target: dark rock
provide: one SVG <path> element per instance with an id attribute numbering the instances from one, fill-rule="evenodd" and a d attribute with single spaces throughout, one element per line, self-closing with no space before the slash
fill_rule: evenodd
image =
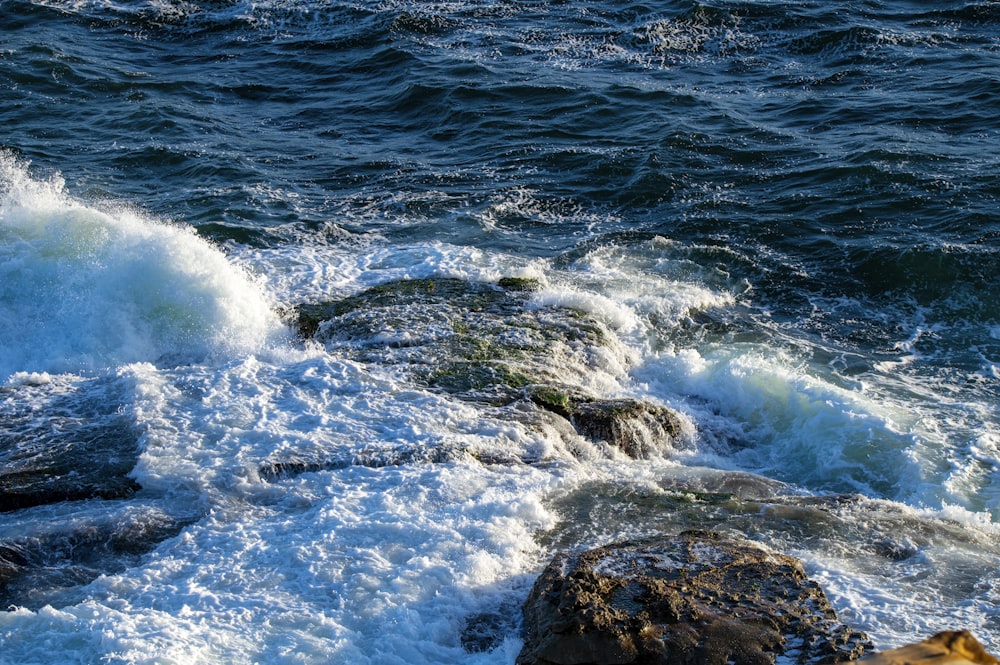
<path id="1" fill-rule="evenodd" d="M 912 542 L 906 539 L 887 538 L 876 540 L 873 544 L 873 548 L 876 553 L 892 561 L 900 562 L 912 558 L 918 554 L 919 550 Z"/>
<path id="2" fill-rule="evenodd" d="M 83 380 L 54 380 L 38 384 L 14 384 L 0 387 L 0 512 L 4 512 L 0 540 L 0 608 L 12 605 L 32 608 L 78 601 L 78 589 L 100 576 L 137 564 L 143 555 L 165 539 L 174 535 L 195 517 L 171 515 L 135 496 L 139 486 L 130 476 L 138 458 L 140 431 L 124 407 L 129 385 L 113 377 Z"/>
<path id="3" fill-rule="evenodd" d="M 541 285 L 537 279 L 529 278 L 503 277 L 498 282 L 498 286 L 504 289 L 514 291 L 536 291 L 540 289 Z"/>
<path id="4" fill-rule="evenodd" d="M 72 469 L 60 466 L 35 467 L 24 470 L 4 471 L 0 480 L 0 511 L 9 511 L 63 501 L 72 501 L 96 498 L 105 499 L 125 498 L 134 494 L 140 487 L 136 482 L 122 475 L 109 478 L 109 474 L 118 471 L 113 465 L 102 465 L 85 473 L 74 474 Z M 134 465 L 129 465 L 126 472 Z"/>
<path id="5" fill-rule="evenodd" d="M 533 386 L 529 391 L 530 400 L 539 406 L 568 419 L 580 435 L 590 439 L 606 442 L 617 447 L 631 457 L 638 459 L 667 456 L 682 437 L 683 428 L 679 415 L 669 408 L 634 399 L 593 399 L 567 388 L 551 386 Z"/>
<path id="6" fill-rule="evenodd" d="M 261 479 L 270 482 L 293 477 L 303 474 L 342 469 L 352 466 L 376 468 L 427 463 L 448 463 L 461 458 L 462 451 L 449 448 L 432 448 L 410 447 L 412 448 L 388 448 L 381 450 L 369 450 L 346 456 L 316 457 L 306 457 L 301 455 L 297 457 L 267 460 L 258 467 L 258 474 Z"/>
<path id="7" fill-rule="evenodd" d="M 589 438 L 605 441 L 619 448 L 632 458 L 642 459 L 665 455 L 679 439 L 682 432 L 681 421 L 675 412 L 667 408 L 636 400 L 626 399 L 611 400 L 595 400 L 576 404 L 570 419 L 577 431 Z"/>
<path id="8" fill-rule="evenodd" d="M 517 661 L 519 665 L 658 665 L 772 665 L 779 655 L 799 663 L 835 663 L 858 658 L 871 646 L 866 636 L 839 623 L 821 588 L 806 577 L 800 562 L 793 557 L 772 553 L 749 543 L 725 540 L 710 532 L 688 532 L 671 539 L 606 546 L 579 553 L 557 555 L 537 581 L 523 609 L 527 639 Z"/>
<path id="9" fill-rule="evenodd" d="M 139 563 L 142 556 L 162 541 L 177 534 L 193 518 L 173 516 L 154 506 L 129 502 L 103 502 L 99 510 L 88 509 L 86 501 L 75 504 L 66 504 L 66 509 L 54 514 L 43 513 L 25 519 L 18 528 L 0 535 L 0 608 L 12 605 L 36 609 L 48 604 L 76 602 L 75 589 L 105 574 L 117 572 Z"/>
<path id="10" fill-rule="evenodd" d="M 506 627 L 505 622 L 500 615 L 493 613 L 482 613 L 467 618 L 465 627 L 461 636 L 461 642 L 464 649 L 470 653 L 476 653 L 490 651 L 498 646 L 503 639 L 501 631 Z"/>
<path id="11" fill-rule="evenodd" d="M 64 501 L 97 498 L 111 499 L 132 496 L 139 485 L 128 476 L 137 461 L 139 432 L 132 421 L 119 411 L 118 387 L 102 381 L 91 381 L 68 390 L 63 386 L 11 386 L 0 389 L 0 512 Z M 28 391 L 31 399 L 23 398 Z"/>
<path id="12" fill-rule="evenodd" d="M 506 637 L 516 634 L 516 620 L 517 608 L 516 603 L 505 601 L 494 611 L 477 613 L 468 617 L 461 635 L 461 642 L 464 649 L 470 653 L 478 653 L 492 651 L 498 647 Z"/>

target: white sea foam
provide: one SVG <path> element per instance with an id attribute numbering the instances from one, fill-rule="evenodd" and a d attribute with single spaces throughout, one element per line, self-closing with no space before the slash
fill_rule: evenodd
<path id="1" fill-rule="evenodd" d="M 142 430 L 140 461 L 133 472 L 147 506 L 194 520 L 129 570 L 99 577 L 80 591 L 81 603 L 0 613 L 0 663 L 100 662 L 119 663 L 512 663 L 519 649 L 519 607 L 550 553 L 544 535 L 565 520 L 550 499 L 599 484 L 641 490 L 694 475 L 681 462 L 764 470 L 798 490 L 863 492 L 929 505 L 911 519 L 958 522 L 968 533 L 996 537 L 989 516 L 963 505 L 960 494 L 984 483 L 984 474 L 954 475 L 951 489 L 940 483 L 933 431 L 925 418 L 859 383 L 836 383 L 779 348 L 747 343 L 680 349 L 651 342 L 656 329 L 679 325 L 697 311 L 731 306 L 741 285 L 686 258 L 687 249 L 660 238 L 638 248 L 599 247 L 567 266 L 434 242 L 400 246 L 290 246 L 265 250 L 235 247 L 229 260 L 191 234 L 126 213 L 100 212 L 68 199 L 57 184 L 33 181 L 8 168 L 3 220 L 27 218 L 29 213 L 93 239 L 78 250 L 64 242 L 17 239 L 19 262 L 37 270 L 53 252 L 62 256 L 47 269 L 83 272 L 97 285 L 87 297 L 106 310 L 130 293 L 136 311 L 147 301 L 93 265 L 110 262 L 134 277 L 140 264 L 196 294 L 203 264 L 222 274 L 194 308 L 203 319 L 189 340 L 184 327 L 159 320 L 147 332 L 148 354 L 104 344 L 89 352 L 116 366 L 130 398 L 121 406 Z M 269 301 L 291 304 L 341 297 L 390 280 L 442 275 L 489 281 L 510 275 L 536 277 L 541 285 L 533 304 L 575 306 L 604 321 L 626 350 L 626 362 L 609 362 L 595 390 L 643 397 L 679 407 L 698 429 L 696 447 L 671 460 L 628 461 L 577 437 L 566 427 L 528 425 L 504 413 L 415 387 L 398 369 L 339 356 L 336 349 L 264 349 L 275 327 Z M 993 550 L 972 545 L 953 555 L 941 543 L 878 575 L 850 557 L 800 549 L 812 575 L 823 583 L 843 619 L 870 631 L 886 646 L 944 625 L 931 596 L 907 587 L 921 575 L 933 577 L 932 591 L 948 588 L 947 570 L 983 571 Z M 985 628 L 995 617 L 995 592 L 964 579 L 947 619 Z M 64 380 L 62 365 L 9 360 L 10 386 L 26 390 Z M 468 652 L 461 643 L 467 621 L 485 614 L 500 626 L 491 650 Z M 216 354 L 217 362 L 174 366 L 155 361 L 165 353 L 196 355 L 189 347 Z M 985 468 L 994 460 L 998 441 L 989 431 L 976 439 L 976 460 Z M 249 320 L 215 303 L 230 295 L 250 305 Z M 211 336 L 217 328 L 239 334 L 251 332 L 230 347 Z M 259 285 L 233 264 L 260 273 Z M 539 461 L 485 465 L 488 459 Z M 74 372 L 98 366 L 75 359 Z"/>
<path id="2" fill-rule="evenodd" d="M 9 376 L 8 383 L 16 385 L 27 385 L 38 386 L 50 383 L 53 379 L 52 375 L 46 372 L 17 372 Z"/>
<path id="3" fill-rule="evenodd" d="M 885 386 L 848 388 L 827 380 L 816 370 L 776 349 L 751 345 L 731 345 L 726 348 L 673 350 L 649 356 L 631 374 L 655 394 L 673 396 L 697 424 L 701 446 L 694 459 L 726 466 L 735 465 L 816 490 L 836 492 L 859 492 L 868 496 L 885 497 L 915 505 L 940 506 L 951 503 L 977 510 L 996 510 L 996 453 L 987 445 L 974 446 L 976 439 L 966 444 L 960 437 L 965 428 L 956 423 L 943 422 L 923 405 L 896 399 Z M 996 434 L 988 420 L 985 433 L 977 439 L 989 443 Z"/>
<path id="4" fill-rule="evenodd" d="M 135 473 L 146 496 L 200 511 L 204 517 L 161 546 L 140 567 L 93 581 L 86 590 L 91 600 L 64 608 L 0 613 L 1 662 L 50 663 L 53 654 L 74 654 L 83 662 L 157 663 L 276 662 L 408 663 L 511 662 L 519 646 L 517 608 L 544 556 L 534 534 L 554 525 L 557 518 L 543 502 L 550 487 L 602 471 L 575 465 L 549 433 L 493 416 L 470 405 L 407 387 L 382 370 L 318 354 L 292 363 L 273 364 L 252 358 L 216 367 L 164 369 L 140 363 L 126 369 L 135 388 L 134 415 L 145 426 L 144 453 Z M 286 459 L 347 460 L 373 450 L 458 449 L 453 462 L 375 467 L 333 464 L 266 482 L 255 473 L 261 462 Z M 468 653 L 460 641 L 467 619 L 481 613 L 494 613 L 505 628 L 491 651 Z M 461 450 L 483 453 L 540 449 L 561 466 L 483 465 Z"/>
<path id="5" fill-rule="evenodd" d="M 42 181 L 29 178 L 24 167 L 5 155 L 0 160 L 0 337 L 5 341 L 0 352 L 0 377 L 17 372 L 88 372 L 139 361 L 188 362 L 208 356 L 232 357 L 261 349 L 283 330 L 263 289 L 249 274 L 233 266 L 221 252 L 184 227 L 157 222 L 126 208 L 105 212 L 68 197 L 59 178 Z"/>
<path id="6" fill-rule="evenodd" d="M 875 566 L 859 567 L 851 557 L 830 556 L 820 552 L 793 552 L 805 560 L 807 573 L 820 584 L 838 611 L 841 620 L 870 634 L 877 650 L 895 648 L 944 630 L 966 629 L 970 631 L 993 653 L 1000 645 L 1000 638 L 994 628 L 998 616 L 995 590 L 999 581 L 994 564 L 997 554 L 991 543 L 996 543 L 995 529 L 978 544 L 959 541 L 924 546 L 915 558 L 900 562 L 880 562 Z M 932 521 L 925 524 L 924 529 L 934 529 Z"/>

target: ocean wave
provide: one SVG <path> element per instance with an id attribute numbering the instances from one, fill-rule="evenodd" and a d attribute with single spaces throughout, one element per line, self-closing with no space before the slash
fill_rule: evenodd
<path id="1" fill-rule="evenodd" d="M 24 167 L 6 155 L 2 161 L 3 197 L 0 206 L 0 252 L 3 262 L 0 296 L 4 305 L 0 328 L 5 342 L 0 361 L 0 375 L 16 372 L 90 372 L 138 361 L 188 362 L 212 355 L 231 356 L 260 350 L 283 330 L 270 302 L 254 278 L 229 263 L 221 252 L 182 227 L 154 221 L 127 209 L 103 211 L 68 198 L 58 177 L 46 182 L 30 179 Z"/>

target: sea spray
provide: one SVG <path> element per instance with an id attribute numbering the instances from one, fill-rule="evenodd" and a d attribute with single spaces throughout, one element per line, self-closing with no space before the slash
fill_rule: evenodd
<path id="1" fill-rule="evenodd" d="M 0 356 L 0 377 L 17 372 L 94 372 L 133 362 L 185 363 L 211 356 L 231 357 L 258 351 L 284 331 L 271 302 L 254 278 L 230 263 L 222 252 L 184 226 L 156 221 L 128 208 L 102 210 L 68 196 L 59 177 L 36 181 L 8 154 L 0 158 L 0 336 L 4 341 Z"/>

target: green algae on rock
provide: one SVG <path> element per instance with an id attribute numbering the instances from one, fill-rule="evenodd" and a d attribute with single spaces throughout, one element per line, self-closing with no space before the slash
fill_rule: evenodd
<path id="1" fill-rule="evenodd" d="M 402 280 L 383 284 L 337 301 L 300 305 L 295 312 L 299 334 L 354 357 L 403 367 L 412 381 L 430 390 L 499 408 L 525 402 L 570 421 L 580 436 L 612 445 L 627 455 L 638 458 L 668 455 L 684 430 L 680 417 L 668 408 L 633 399 L 603 399 L 594 393 L 594 376 L 611 369 L 624 373 L 629 356 L 606 325 L 587 313 L 570 307 L 533 305 L 530 298 L 541 286 L 536 279 L 505 277 L 495 284 L 444 277 Z"/>

